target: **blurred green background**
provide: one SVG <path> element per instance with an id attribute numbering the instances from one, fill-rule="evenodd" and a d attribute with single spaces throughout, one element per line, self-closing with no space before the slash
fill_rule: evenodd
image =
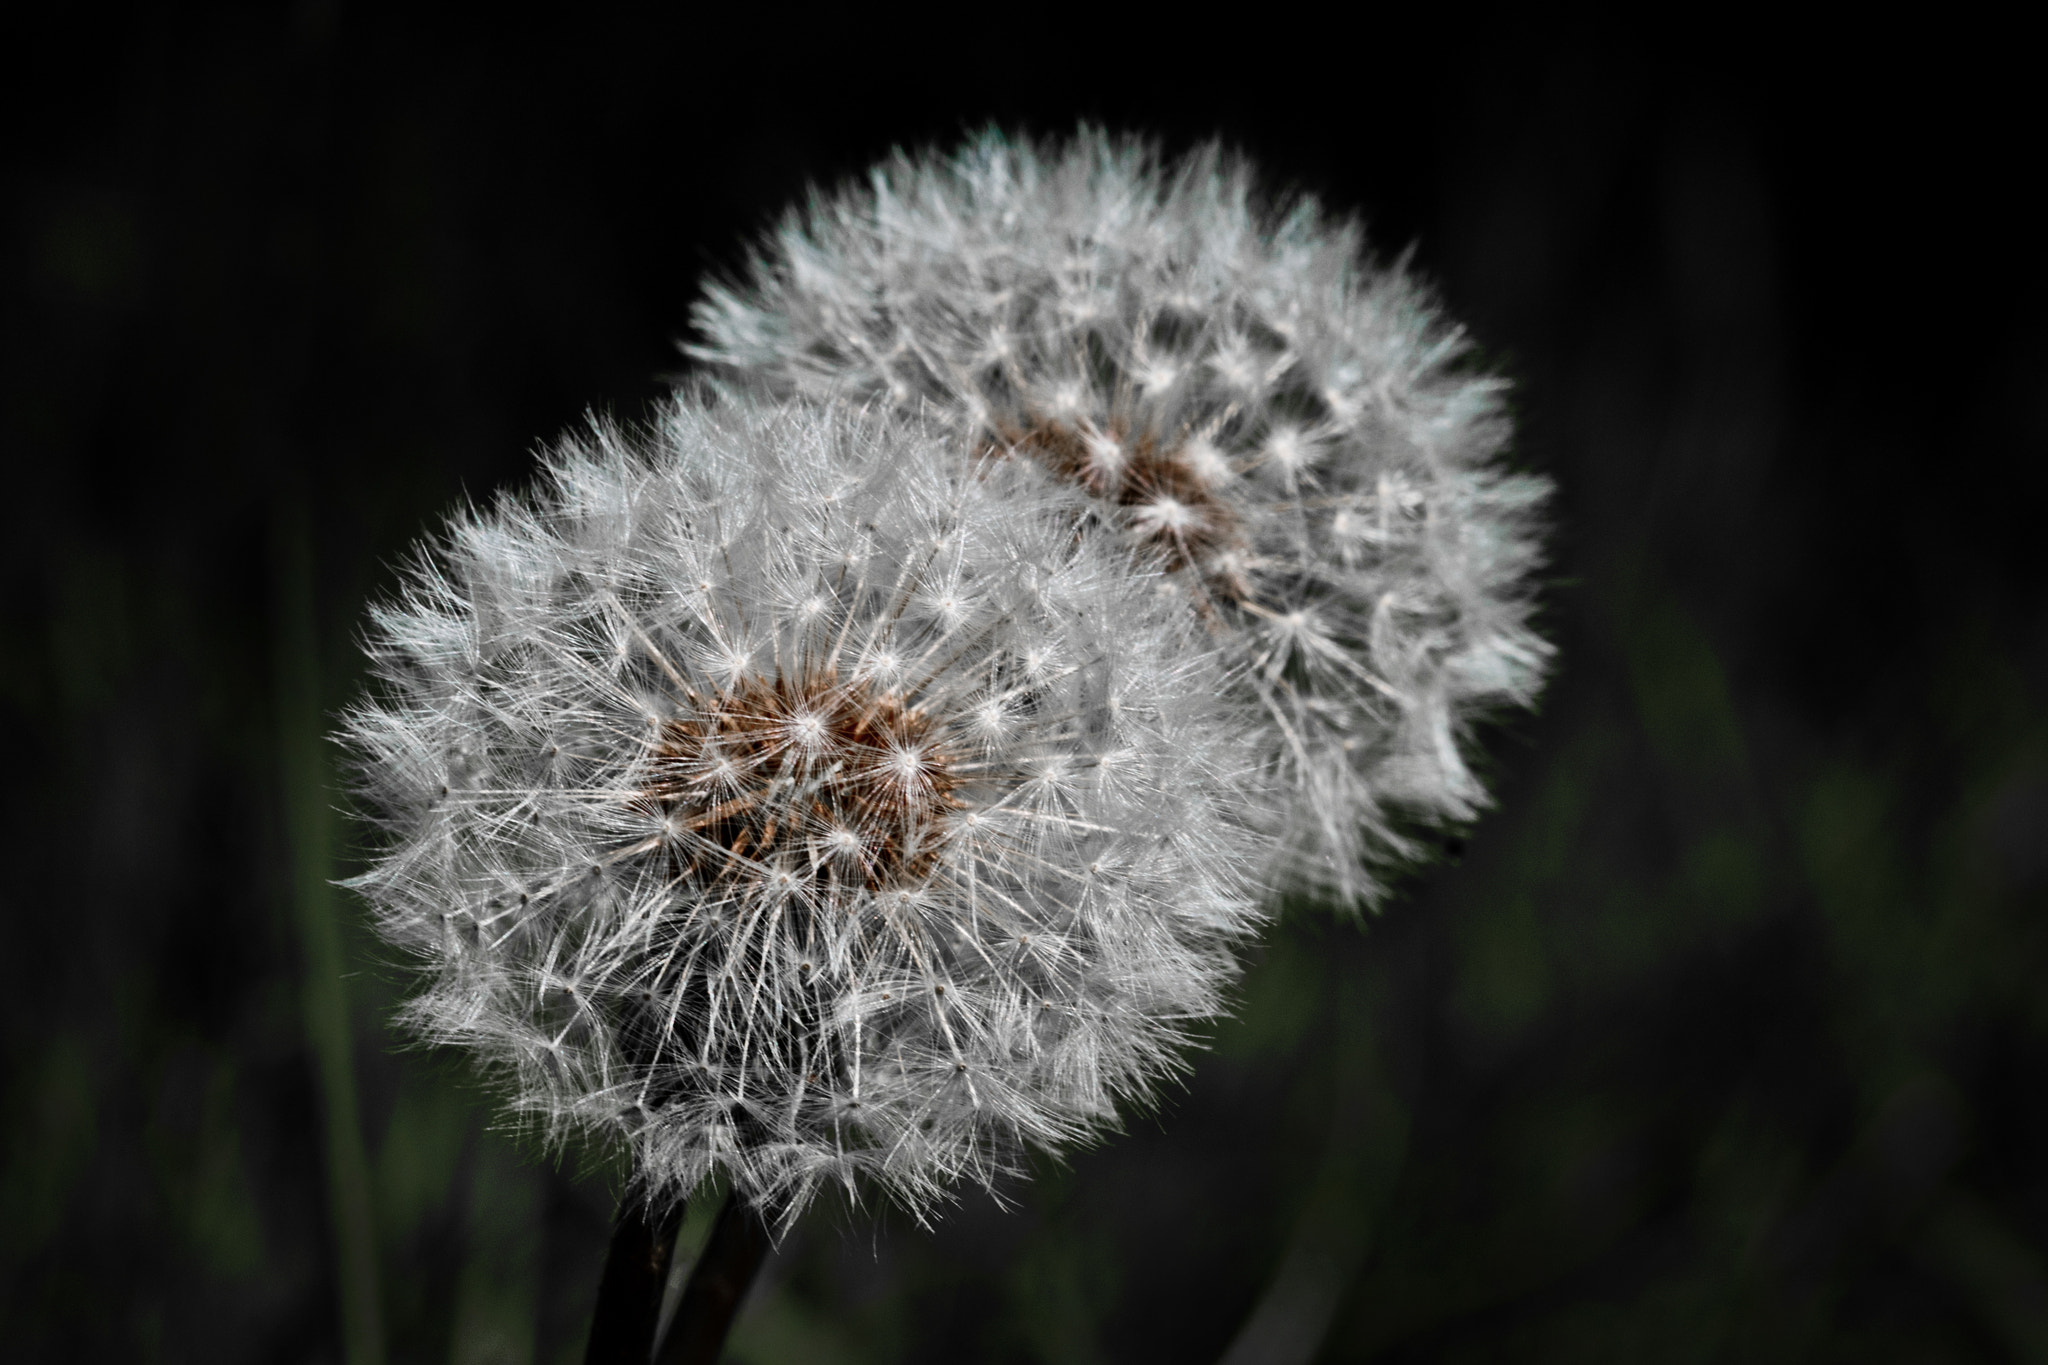
<path id="1" fill-rule="evenodd" d="M 1166 23 L 1125 35 L 1099 15 L 991 14 L 987 33 L 878 17 L 506 30 L 319 3 L 205 13 L 99 8 L 13 18 L 0 252 L 0 448 L 5 460 L 0 696 L 9 780 L 0 785 L 0 1354 L 13 1361 L 576 1362 L 605 1245 L 616 1173 L 520 1148 L 456 1058 L 405 1050 L 384 1022 L 405 985 L 339 890 L 357 849 L 322 736 L 360 681 L 353 632 L 400 551 L 449 507 L 527 478 L 534 447 L 596 407 L 631 418 L 664 389 L 696 284 L 806 185 L 989 119 L 1056 132 L 1083 115 L 1183 145 L 1217 131 L 1256 154 L 1274 178 L 1365 214 L 1382 250 L 1406 247 L 1519 388 L 1520 462 L 1559 481 L 1548 628 L 1562 661 L 1542 709 L 1488 735 L 1498 807 L 1362 926 L 1289 905 L 1186 1084 L 1108 1143 L 921 1229 L 899 1215 L 815 1211 L 771 1263 L 730 1347 L 738 1362 L 2048 1361 L 2048 582 L 2039 548 L 2048 426 L 2037 216 L 2023 209 L 2031 121 L 1996 36 L 1868 51 L 1699 33 L 1681 51 L 1447 13 L 1428 32 L 1376 21 L 1369 40 Z"/>

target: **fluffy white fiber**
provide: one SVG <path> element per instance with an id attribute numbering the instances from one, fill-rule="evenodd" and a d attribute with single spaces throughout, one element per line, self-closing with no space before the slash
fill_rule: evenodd
<path id="1" fill-rule="evenodd" d="M 718 1170 L 752 1201 L 790 1218 L 822 1184 L 868 1177 L 917 1207 L 959 1176 L 988 1181 L 1027 1143 L 1053 1147 L 1086 1137 L 1173 1067 L 1185 1025 L 1216 1013 L 1235 942 L 1256 919 L 1248 876 L 1269 854 L 1235 809 L 1253 767 L 1218 702 L 1220 667 L 1190 615 L 1114 543 L 1075 534 L 1078 494 L 1024 460 L 980 461 L 900 420 L 837 409 L 759 408 L 702 394 L 679 399 L 643 434 L 602 425 L 554 450 L 536 490 L 456 518 L 373 620 L 370 646 L 383 686 L 346 721 L 362 789 L 388 836 L 360 886 L 387 937 L 422 964 L 427 983 L 407 1012 L 425 1038 L 469 1046 L 509 1081 L 515 1110 L 552 1136 L 585 1129 L 622 1138 L 651 1199 L 678 1199 Z"/>
<path id="2" fill-rule="evenodd" d="M 1251 167 L 1211 146 L 1169 165 L 1148 144 L 1086 131 L 1067 144 L 1035 146 L 988 132 L 952 156 L 895 156 L 859 187 L 818 198 L 782 223 L 743 281 L 713 289 L 697 311 L 694 356 L 778 394 L 880 401 L 927 413 L 955 435 L 959 452 L 1021 456 L 1088 492 L 1143 566 L 1162 565 L 1233 657 L 1233 693 L 1284 795 L 1272 823 L 1282 840 L 1266 874 L 1278 886 L 1369 901 L 1386 867 L 1414 853 L 1403 826 L 1468 819 L 1487 797 L 1468 766 L 1471 720 L 1488 709 L 1531 701 L 1551 651 L 1528 625 L 1544 479 L 1506 472 L 1503 383 L 1469 365 L 1464 338 L 1409 273 L 1367 261 L 1360 229 L 1304 200 L 1262 212 Z"/>

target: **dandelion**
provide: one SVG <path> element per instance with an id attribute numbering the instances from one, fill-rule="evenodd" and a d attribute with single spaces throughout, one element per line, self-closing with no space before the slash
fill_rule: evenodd
<path id="1" fill-rule="evenodd" d="M 1086 130 L 1065 146 L 1032 146 L 988 131 L 950 158 L 895 156 L 863 186 L 819 199 L 781 224 L 743 282 L 714 286 L 697 308 L 693 356 L 778 393 L 877 399 L 929 413 L 974 450 L 1023 457 L 1087 493 L 1144 565 L 1161 565 L 1233 656 L 1235 690 L 1285 798 L 1270 879 L 1281 887 L 1369 901 L 1387 869 L 1418 851 L 1404 826 L 1468 820 L 1487 798 L 1469 763 L 1473 720 L 1490 709 L 1533 701 L 1552 650 L 1529 626 L 1543 479 L 1505 471 L 1504 383 L 1470 365 L 1468 342 L 1406 269 L 1369 263 L 1357 223 L 1331 218 L 1307 198 L 1262 212 L 1251 167 L 1211 145 L 1168 165 L 1150 145 Z"/>
<path id="2" fill-rule="evenodd" d="M 1157 586 L 1131 574 L 1118 547 L 1074 534 L 1073 493 L 1021 461 L 976 465 L 917 427 L 842 410 L 762 409 L 703 396 L 679 398 L 639 436 L 602 422 L 553 450 L 538 490 L 453 519 L 439 544 L 417 556 L 400 597 L 374 613 L 369 645 L 383 689 L 348 715 L 345 736 L 387 839 L 358 886 L 384 935 L 425 969 L 405 1016 L 426 1040 L 467 1046 L 508 1083 L 512 1112 L 555 1141 L 580 1132 L 625 1145 L 646 1207 L 670 1207 L 715 1174 L 746 1204 L 786 1223 L 824 1186 L 872 1184 L 918 1210 L 962 1178 L 989 1184 L 1029 1145 L 1054 1149 L 1094 1135 L 1172 1069 L 1189 1023 L 1217 1014 L 1234 943 L 1255 921 L 1247 875 L 1263 854 L 1232 806 L 1247 761 L 1215 703 L 1219 666 Z"/>

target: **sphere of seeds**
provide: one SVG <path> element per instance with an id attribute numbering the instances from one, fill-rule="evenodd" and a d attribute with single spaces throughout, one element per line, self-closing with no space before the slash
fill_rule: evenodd
<path id="1" fill-rule="evenodd" d="M 556 1137 L 580 1128 L 619 1135 L 654 1197 L 680 1197 L 716 1169 L 752 1198 L 792 1218 L 821 1183 L 869 1175 L 916 1206 L 962 1174 L 989 1181 L 1026 1141 L 1052 1147 L 1090 1134 L 1170 1067 L 1187 1022 L 1216 1013 L 1233 941 L 1253 923 L 1247 877 L 1262 854 L 1230 804 L 1248 760 L 1217 714 L 1217 665 L 1171 600 L 1132 576 L 1118 547 L 1076 537 L 1072 494 L 1018 461 L 979 468 L 913 428 L 840 410 L 755 409 L 702 396 L 674 403 L 653 432 L 633 438 L 605 424 L 555 450 L 539 490 L 457 518 L 374 621 L 370 647 L 384 688 L 346 724 L 364 791 L 390 838 L 359 886 L 387 937 L 419 958 L 428 979 L 406 1014 L 428 1040 L 468 1045 L 510 1078 L 514 1109 Z"/>
<path id="2" fill-rule="evenodd" d="M 1272 882 L 1353 902 L 1378 894 L 1380 872 L 1417 851 L 1404 826 L 1469 819 L 1486 795 L 1467 764 L 1471 720 L 1488 709 L 1532 701 L 1551 650 L 1528 626 L 1543 479 L 1506 473 L 1498 461 L 1509 434 L 1501 381 L 1469 367 L 1464 339 L 1408 273 L 1368 263 L 1356 224 L 1328 219 L 1308 200 L 1261 212 L 1250 167 L 1211 146 L 1168 165 L 1148 145 L 1087 131 L 1065 146 L 1035 147 L 988 132 L 950 158 L 895 156 L 860 187 L 821 198 L 782 223 L 743 282 L 713 287 L 697 308 L 694 356 L 777 392 L 874 398 L 931 413 L 975 448 L 1027 458 L 1085 491 L 1139 554 L 1169 571 L 1236 659 L 1235 691 L 1284 790 Z"/>

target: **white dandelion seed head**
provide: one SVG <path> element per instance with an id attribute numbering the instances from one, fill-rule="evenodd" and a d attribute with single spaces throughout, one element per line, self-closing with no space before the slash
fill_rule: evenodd
<path id="1" fill-rule="evenodd" d="M 1486 797 L 1470 770 L 1476 718 L 1535 699 L 1552 651 L 1531 627 L 1547 479 L 1508 472 L 1505 384 L 1472 363 L 1468 339 L 1409 270 L 1369 259 L 1360 226 L 1305 199 L 1273 203 L 1246 161 L 1212 144 L 1170 163 L 1150 144 L 1086 129 L 1066 142 L 1034 144 L 987 131 L 951 154 L 898 154 L 863 181 L 790 214 L 765 246 L 748 281 L 712 287 L 696 309 L 693 356 L 768 392 L 897 401 L 954 430 L 966 445 L 1005 458 L 1025 457 L 1088 494 L 1135 548 L 1134 564 L 1162 568 L 1232 655 L 1236 704 L 1263 736 L 1263 765 L 1282 789 L 1269 884 L 1367 902 L 1415 847 L 1402 826 L 1471 818 Z M 1312 636 L 1272 628 L 1299 610 L 1321 623 Z M 901 345 L 915 363 L 875 360 Z"/>
<path id="2" fill-rule="evenodd" d="M 557 447 L 537 490 L 458 517 L 373 620 L 370 645 L 382 689 L 348 715 L 344 736 L 386 841 L 357 885 L 383 932 L 424 968 L 405 1017 L 430 1041 L 467 1045 L 508 1082 L 514 1110 L 555 1140 L 579 1131 L 623 1142 L 650 1197 L 677 1198 L 714 1172 L 789 1218 L 824 1184 L 869 1181 L 920 1208 L 961 1177 L 990 1182 L 1030 1143 L 1053 1149 L 1092 1136 L 1172 1069 L 1188 1023 L 1217 1013 L 1234 943 L 1256 920 L 1253 873 L 1268 854 L 1234 797 L 1250 759 L 1216 696 L 1223 666 L 1108 535 L 1076 535 L 1080 495 L 1023 460 L 976 469 L 939 435 L 849 408 L 765 408 L 709 392 L 677 399 L 650 433 L 600 426 Z M 1107 862 L 1128 870 L 1112 891 L 1086 869 Z M 958 614 L 907 606 L 932 593 L 962 605 Z"/>

